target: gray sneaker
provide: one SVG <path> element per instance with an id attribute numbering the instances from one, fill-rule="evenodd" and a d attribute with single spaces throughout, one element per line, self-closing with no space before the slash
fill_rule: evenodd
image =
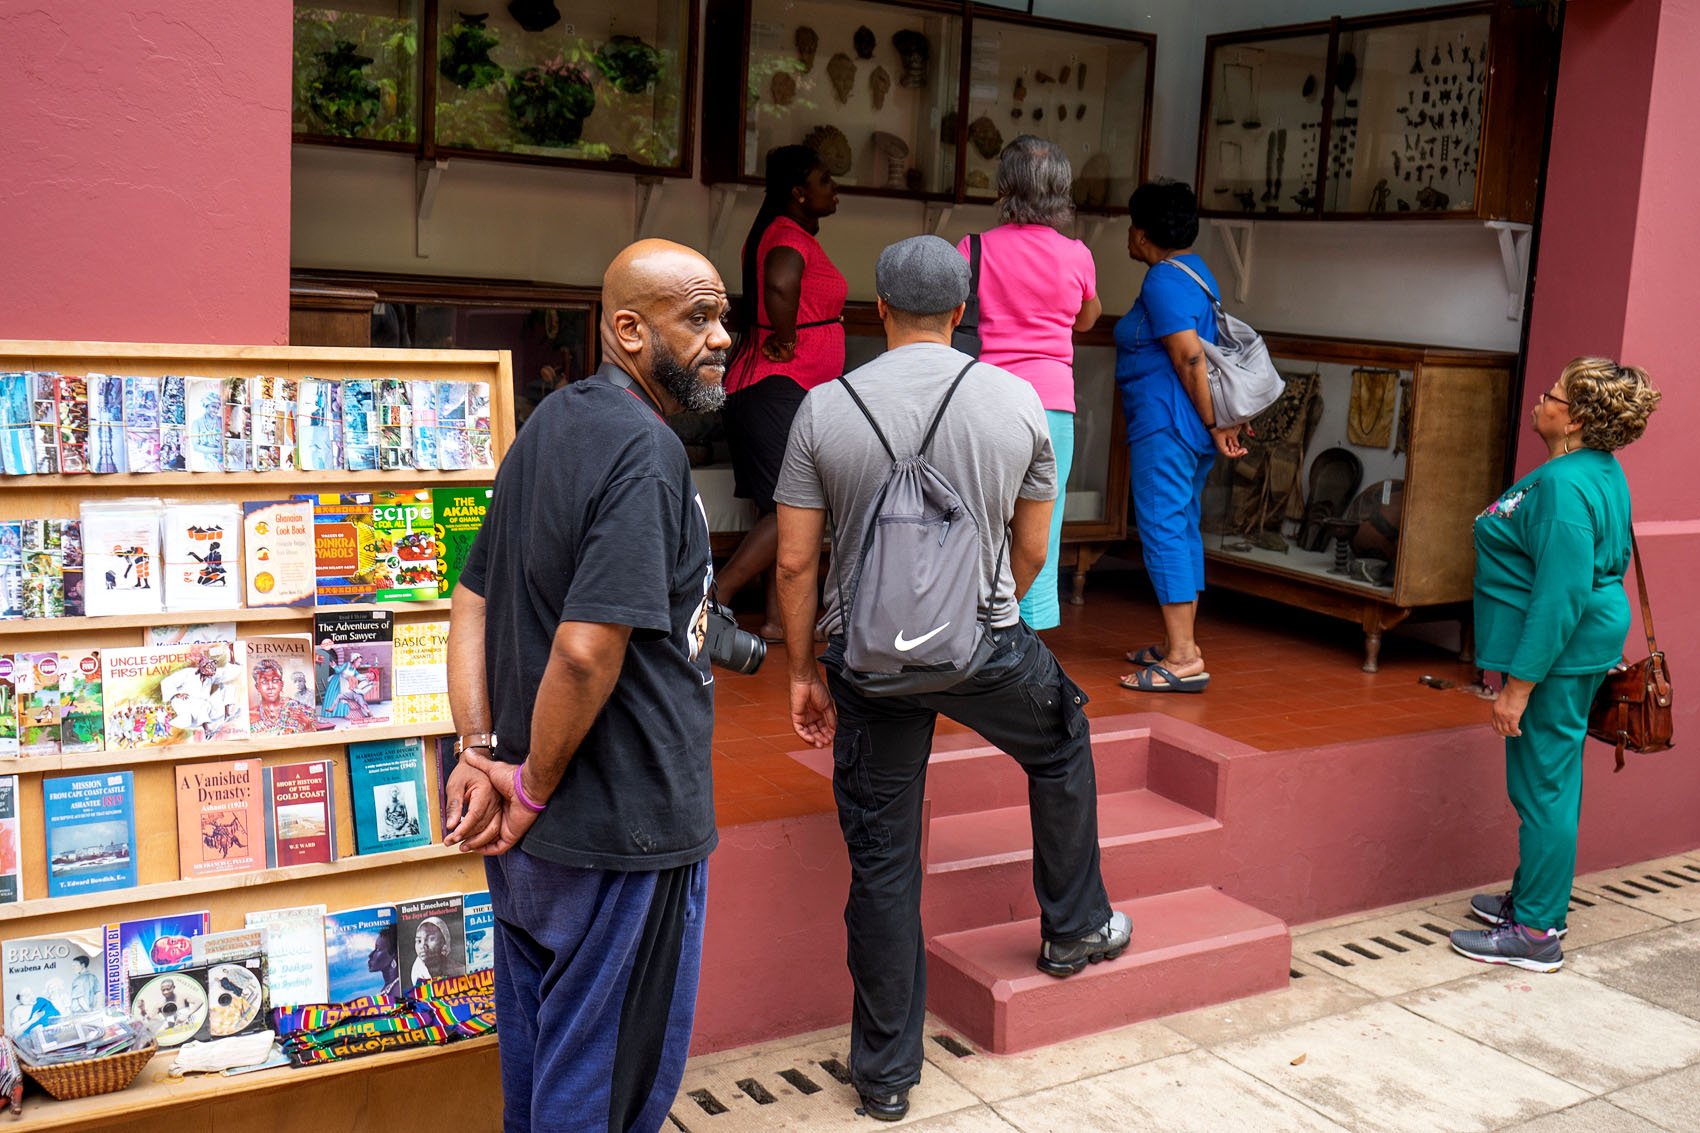
<path id="1" fill-rule="evenodd" d="M 1487 963 L 1510 965 L 1537 972 L 1552 973 L 1563 967 L 1563 955 L 1557 930 L 1532 930 L 1508 920 L 1493 928 L 1485 930 L 1456 930 L 1451 933 L 1450 943 L 1455 951 L 1468 958 Z"/>
<path id="2" fill-rule="evenodd" d="M 1500 896 L 1481 894 L 1472 897 L 1470 903 L 1470 914 L 1490 926 L 1515 921 L 1513 897 L 1510 892 Z M 1566 936 L 1568 927 L 1561 927 L 1557 930 L 1560 937 Z"/>
<path id="3" fill-rule="evenodd" d="M 1037 964 L 1039 969 L 1050 975 L 1061 978 L 1077 973 L 1091 963 L 1114 959 L 1127 948 L 1131 940 L 1131 920 L 1124 912 L 1112 911 L 1111 917 L 1104 927 L 1088 936 L 1069 941 L 1043 941 Z"/>

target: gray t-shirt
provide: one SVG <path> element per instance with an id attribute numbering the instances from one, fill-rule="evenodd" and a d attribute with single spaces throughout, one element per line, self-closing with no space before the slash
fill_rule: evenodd
<path id="1" fill-rule="evenodd" d="M 1016 499 L 1049 500 L 1057 498 L 1056 468 L 1044 409 L 1031 384 L 987 363 L 974 365 L 957 390 L 928 451 L 928 461 L 952 482 L 976 520 L 981 538 L 980 615 L 996 628 L 1012 625 L 1020 618 L 1008 550 L 1004 546 Z M 777 502 L 800 508 L 827 509 L 839 535 L 823 587 L 824 607 L 820 625 L 828 634 L 840 632 L 840 581 L 847 599 L 853 599 L 850 584 L 875 499 L 891 468 L 891 459 L 841 383 L 834 380 L 811 389 L 796 414 L 774 496 Z M 915 343 L 891 350 L 846 375 L 900 458 L 916 452 L 943 396 L 970 357 L 943 344 Z"/>

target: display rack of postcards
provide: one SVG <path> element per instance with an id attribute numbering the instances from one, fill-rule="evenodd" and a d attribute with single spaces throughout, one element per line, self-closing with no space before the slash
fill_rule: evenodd
<path id="1" fill-rule="evenodd" d="M 1059 144 L 1071 161 L 1077 209 L 1086 212 L 1122 212 L 1133 189 L 1143 180 L 1147 161 L 1155 37 L 1144 33 L 1078 25 L 978 5 L 973 13 L 968 59 L 964 198 L 971 201 L 996 199 L 996 160 L 1006 139 L 1031 133 Z"/>
<path id="2" fill-rule="evenodd" d="M 423 157 L 469 156 L 588 167 L 659 176 L 689 176 L 696 79 L 697 7 L 693 0 L 599 0 L 562 6 L 551 0 L 519 0 L 475 13 L 435 0 L 364 0 L 337 10 L 295 0 L 294 128 L 298 141 L 414 151 Z"/>
<path id="3" fill-rule="evenodd" d="M 1544 119 L 1556 39 L 1542 14 L 1533 7 L 1496 0 L 1208 37 L 1197 175 L 1201 206 L 1206 215 L 1354 219 L 1464 217 L 1529 222 L 1533 216 L 1540 166 L 1540 124 Z"/>
<path id="4" fill-rule="evenodd" d="M 446 698 L 447 595 L 489 499 L 489 486 L 515 432 L 507 352 L 0 341 L 0 375 L 77 376 L 56 402 L 30 401 L 31 417 L 55 411 L 53 466 L 0 476 L 0 560 L 16 531 L 23 573 L 0 564 L 0 939 L 73 938 L 87 929 L 195 913 L 210 933 L 252 927 L 256 909 L 347 909 L 485 889 L 481 862 L 442 847 L 441 737 L 452 733 Z M 171 470 L 162 459 L 160 389 L 171 375 L 205 375 L 221 395 L 219 468 Z M 437 447 L 456 447 L 461 396 L 488 430 L 488 452 L 443 466 Z M 142 395 L 127 404 L 102 388 L 130 377 Z M 173 1107 L 185 1099 L 155 1090 L 142 1105 Z M 384 401 L 400 387 L 412 394 L 407 414 Z M 327 386 L 340 396 L 302 400 L 302 390 Z M 0 461 L 23 451 L 8 428 Z M 349 449 L 370 431 L 372 460 Z M 451 411 L 447 434 L 431 418 L 441 404 Z M 93 409 L 75 396 L 92 386 Z M 200 460 L 215 459 L 210 435 Z"/>

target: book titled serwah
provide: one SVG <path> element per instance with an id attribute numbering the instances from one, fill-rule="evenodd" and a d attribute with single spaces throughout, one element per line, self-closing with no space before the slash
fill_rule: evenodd
<path id="1" fill-rule="evenodd" d="M 312 641 L 308 634 L 252 636 L 240 642 L 249 707 L 248 730 L 251 736 L 283 736 L 309 733 L 318 729 Z"/>

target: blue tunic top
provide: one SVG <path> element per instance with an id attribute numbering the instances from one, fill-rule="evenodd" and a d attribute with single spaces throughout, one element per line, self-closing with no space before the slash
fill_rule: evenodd
<path id="1" fill-rule="evenodd" d="M 1201 453 L 1213 451 L 1212 439 L 1174 369 L 1162 338 L 1192 328 L 1203 342 L 1215 343 L 1216 319 L 1210 297 L 1182 270 L 1164 262 L 1148 269 L 1137 301 L 1113 329 L 1117 350 L 1116 379 L 1121 395 L 1129 442 L 1168 429 L 1176 430 L 1181 440 Z M 1219 294 L 1216 282 L 1201 258 L 1190 252 L 1173 257 L 1183 261 Z"/>

